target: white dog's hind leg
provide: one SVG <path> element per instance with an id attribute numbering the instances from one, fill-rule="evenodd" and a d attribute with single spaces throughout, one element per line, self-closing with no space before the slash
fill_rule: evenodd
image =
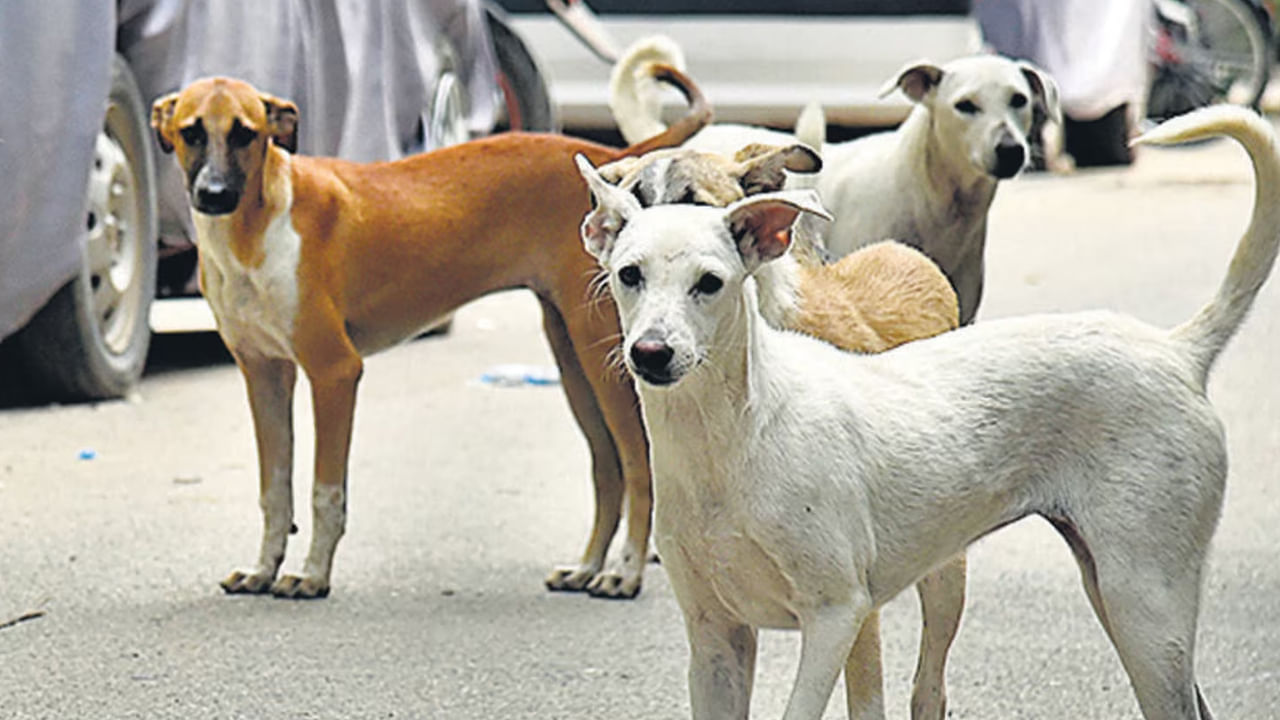
<path id="1" fill-rule="evenodd" d="M 1160 537 L 1139 537 L 1139 532 L 1101 532 L 1083 522 L 1052 521 L 1077 556 L 1087 594 L 1128 675 L 1144 717 L 1153 720 L 1211 720 L 1195 681 L 1193 661 L 1204 549 L 1193 542 L 1161 541 Z M 1195 550 L 1186 557 L 1173 557 L 1172 547 Z M 1180 531 L 1197 534 L 1195 529 L 1184 527 Z"/>
<path id="2" fill-rule="evenodd" d="M 966 576 L 966 558 L 961 554 L 917 582 L 917 591 L 921 604 L 922 628 L 918 661 L 913 683 L 911 714 L 912 720 L 942 720 L 946 715 L 945 665 L 948 653 L 957 631 L 964 608 Z"/>

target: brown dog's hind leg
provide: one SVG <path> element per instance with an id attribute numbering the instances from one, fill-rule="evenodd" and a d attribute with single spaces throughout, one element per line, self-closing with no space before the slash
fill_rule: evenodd
<path id="1" fill-rule="evenodd" d="M 562 313 L 571 343 L 616 448 L 626 499 L 627 532 L 617 572 L 605 571 L 598 574 L 586 588 L 592 596 L 621 599 L 633 597 L 640 592 L 651 527 L 652 496 L 647 441 L 638 399 L 630 378 L 612 356 L 620 337 L 619 322 L 611 299 L 605 297 L 591 298 L 585 293 L 572 300 L 579 304 L 574 313 Z"/>
<path id="2" fill-rule="evenodd" d="M 622 514 L 623 485 L 617 450 L 591 388 L 575 353 L 563 318 L 557 308 L 547 300 L 540 298 L 543 314 L 544 330 L 560 371 L 562 385 L 574 417 L 587 440 L 592 458 L 592 472 L 595 500 L 595 518 L 589 540 L 578 564 L 555 567 L 545 580 L 547 588 L 554 591 L 582 591 L 603 570 L 608 548 L 617 530 Z"/>

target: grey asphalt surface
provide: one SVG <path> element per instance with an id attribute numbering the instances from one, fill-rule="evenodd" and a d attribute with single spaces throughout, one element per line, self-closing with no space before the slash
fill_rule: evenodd
<path id="1" fill-rule="evenodd" d="M 476 379 L 497 363 L 551 364 L 532 296 L 506 292 L 460 310 L 449 337 L 419 341 L 368 360 L 359 399 L 352 456 L 349 530 L 338 551 L 332 597 L 311 603 L 221 594 L 216 582 L 255 557 L 260 530 L 252 438 L 241 382 L 233 366 L 220 360 L 151 372 L 131 400 L 87 406 L 0 409 L 0 623 L 37 609 L 45 615 L 0 629 L 0 718 L 687 718 L 683 624 L 661 566 L 650 565 L 643 594 L 632 602 L 611 602 L 545 592 L 541 580 L 554 564 L 576 558 L 592 518 L 587 451 L 557 387 L 494 388 Z M 984 319 L 1025 313 L 1107 307 L 1167 326 L 1190 316 L 1217 286 L 1252 205 L 1248 160 L 1234 145 L 1220 142 L 1179 150 L 1143 150 L 1134 169 L 1028 176 L 1002 185 L 991 217 Z M 1280 718 L 1280 281 L 1273 279 L 1216 369 L 1210 391 L 1227 429 L 1233 467 L 1205 584 L 1197 660 L 1200 682 L 1217 718 Z M 970 598 L 949 668 L 951 718 L 1136 718 L 1139 713 L 1117 659 L 1089 609 L 1068 550 L 1044 522 L 1030 518 L 981 541 L 970 551 Z M 890 718 L 905 718 L 918 624 L 917 602 L 909 592 L 883 611 L 886 693 Z M 764 633 L 752 716 L 780 716 L 798 656 L 797 634 Z M 310 415 L 304 384 L 297 401 L 299 526 L 285 568 L 299 568 L 309 535 Z M 841 686 L 826 717 L 844 717 Z"/>

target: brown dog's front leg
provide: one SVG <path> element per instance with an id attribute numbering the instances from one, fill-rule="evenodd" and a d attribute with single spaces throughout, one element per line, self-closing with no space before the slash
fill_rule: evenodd
<path id="1" fill-rule="evenodd" d="M 310 550 L 301 575 L 283 575 L 272 587 L 272 593 L 279 597 L 302 599 L 322 598 L 328 595 L 334 550 L 345 529 L 347 467 L 357 386 L 362 370 L 361 359 L 353 353 L 320 369 L 308 368 L 315 419 L 315 458 L 312 500 L 313 522 Z"/>
<path id="2" fill-rule="evenodd" d="M 292 475 L 293 441 L 292 412 L 293 393 L 296 381 L 296 366 L 290 360 L 238 356 L 237 361 L 246 383 L 256 438 L 260 478 L 260 506 L 263 514 L 264 528 L 258 565 L 251 569 L 234 571 L 219 584 L 227 593 L 264 593 L 268 591 L 283 560 L 288 536 L 293 526 Z"/>

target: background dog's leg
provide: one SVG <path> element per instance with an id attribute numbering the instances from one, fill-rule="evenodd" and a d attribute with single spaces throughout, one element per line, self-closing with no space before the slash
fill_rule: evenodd
<path id="1" fill-rule="evenodd" d="M 957 631 L 964 608 L 966 577 L 966 557 L 961 554 L 917 582 L 917 591 L 921 604 L 922 628 L 918 661 L 913 683 L 911 706 L 913 720 L 941 720 L 945 717 L 946 705 L 945 665 L 948 653 Z"/>
<path id="2" fill-rule="evenodd" d="M 801 654 L 796 679 L 782 720 L 818 720 L 822 717 L 841 669 L 845 665 L 863 623 L 872 610 L 870 599 L 862 589 L 855 589 L 853 597 L 842 603 L 822 606 L 801 617 Z"/>
<path id="3" fill-rule="evenodd" d="M 345 529 L 347 466 L 357 386 L 362 372 L 362 360 L 342 335 L 337 335 L 345 341 L 339 346 L 330 339 L 326 351 L 319 356 L 330 360 L 324 365 L 304 364 L 311 385 L 315 427 L 315 455 L 312 500 L 313 520 L 311 546 L 301 576 L 282 576 L 271 588 L 274 595 L 292 598 L 319 598 L 327 596 L 334 550 Z"/>
<path id="4" fill-rule="evenodd" d="M 885 717 L 883 695 L 883 685 L 879 613 L 873 609 L 864 621 L 845 664 L 846 695 L 849 720 L 881 720 Z"/>
<path id="5" fill-rule="evenodd" d="M 587 545 L 577 566 L 556 567 L 544 582 L 550 590 L 582 591 L 603 569 L 608 547 L 616 532 L 621 519 L 624 488 L 617 450 L 588 381 L 579 363 L 562 316 L 550 302 L 540 298 L 543 312 L 544 330 L 558 365 L 563 388 L 574 416 L 588 443 L 592 459 L 592 472 L 595 497 L 595 519 Z"/>
<path id="6" fill-rule="evenodd" d="M 598 597 L 632 598 L 640 591 L 650 533 L 652 500 L 647 438 L 638 401 L 630 378 L 621 371 L 612 355 L 619 340 L 619 323 L 612 300 L 586 300 L 591 306 L 578 312 L 563 315 L 579 364 L 588 379 L 617 451 L 625 491 L 627 532 L 621 555 L 620 572 L 600 572 L 588 586 L 588 592 Z M 580 304 L 585 301 L 579 298 L 573 301 Z"/>
<path id="7" fill-rule="evenodd" d="M 293 437 L 292 414 L 293 393 L 296 382 L 296 367 L 291 360 L 238 357 L 237 361 L 246 384 L 255 431 L 260 477 L 260 506 L 263 514 L 264 528 L 259 560 L 254 569 L 234 571 L 220 583 L 227 593 L 264 593 L 268 591 L 284 558 L 288 536 L 293 527 L 292 469 L 293 459 Z"/>

